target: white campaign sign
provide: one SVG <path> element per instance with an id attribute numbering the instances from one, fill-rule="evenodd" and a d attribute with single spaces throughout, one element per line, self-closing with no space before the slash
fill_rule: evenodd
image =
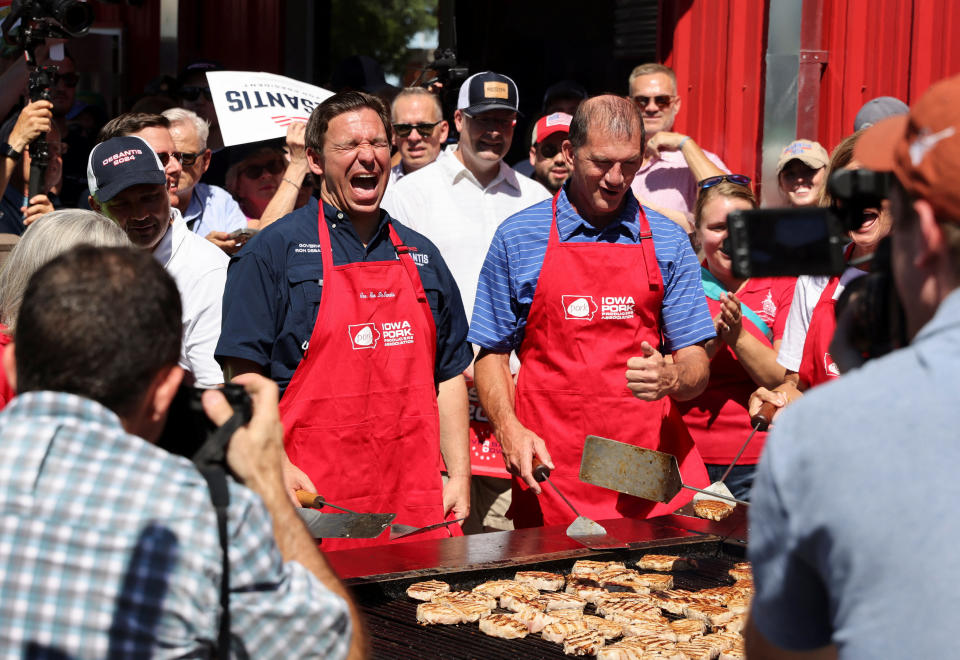
<path id="1" fill-rule="evenodd" d="M 334 93 L 325 89 L 283 76 L 261 72 L 216 71 L 206 73 L 225 146 L 229 146 L 286 136 L 287 125 L 295 121 L 306 122 L 314 108 Z"/>

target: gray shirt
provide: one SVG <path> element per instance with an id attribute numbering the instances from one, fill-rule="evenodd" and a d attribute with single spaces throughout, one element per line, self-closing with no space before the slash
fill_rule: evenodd
<path id="1" fill-rule="evenodd" d="M 784 413 L 769 437 L 758 469 L 750 513 L 750 554 L 757 588 L 752 612 L 757 629 L 774 644 L 790 650 L 808 650 L 834 642 L 843 658 L 947 658 L 956 647 L 956 618 L 960 603 L 960 563 L 954 559 L 960 539 L 960 435 L 956 429 L 960 404 L 960 291 L 954 291 L 941 305 L 934 318 L 922 328 L 911 345 L 814 390 Z"/>

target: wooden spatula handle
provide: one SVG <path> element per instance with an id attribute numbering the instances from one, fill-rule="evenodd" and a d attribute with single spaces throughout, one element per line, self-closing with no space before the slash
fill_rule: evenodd
<path id="1" fill-rule="evenodd" d="M 322 508 L 324 504 L 324 498 L 317 494 L 304 490 L 297 490 L 296 493 L 299 503 L 305 507 Z"/>
<path id="2" fill-rule="evenodd" d="M 550 469 L 541 461 L 535 456 L 532 458 L 533 464 L 533 473 L 534 479 L 538 482 L 544 482 L 550 474 Z"/>
<path id="3" fill-rule="evenodd" d="M 769 402 L 765 402 L 761 407 L 758 413 L 751 418 L 751 424 L 760 431 L 766 431 L 770 424 L 774 414 L 777 410 L 777 407 L 773 404 Z"/>

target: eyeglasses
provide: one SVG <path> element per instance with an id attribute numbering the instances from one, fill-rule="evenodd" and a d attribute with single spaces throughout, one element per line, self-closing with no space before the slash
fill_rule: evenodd
<path id="1" fill-rule="evenodd" d="M 241 174 L 247 178 L 254 180 L 259 179 L 265 171 L 272 175 L 281 174 L 284 170 L 284 162 L 277 160 L 262 164 L 249 165 L 242 170 Z"/>
<path id="2" fill-rule="evenodd" d="M 212 99 L 212 94 L 209 87 L 189 86 L 185 86 L 180 88 L 178 93 L 181 98 L 187 101 L 194 101 L 198 100 L 201 94 L 210 102 Z"/>
<path id="3" fill-rule="evenodd" d="M 553 159 L 561 150 L 561 146 L 553 143 L 541 143 L 539 146 L 540 155 L 546 159 Z"/>
<path id="4" fill-rule="evenodd" d="M 157 155 L 163 167 L 166 168 L 170 161 L 171 157 L 177 161 L 182 164 L 183 160 L 183 153 L 175 151 L 171 153 L 167 152 L 157 152 Z"/>
<path id="5" fill-rule="evenodd" d="M 205 153 L 204 151 L 194 153 L 184 152 L 180 154 L 181 158 L 180 159 L 183 166 L 189 167 L 194 165 L 198 158 Z"/>
<path id="6" fill-rule="evenodd" d="M 740 174 L 725 174 L 706 178 L 698 182 L 698 188 L 701 190 L 705 190 L 725 181 L 742 186 L 749 186 L 751 182 L 750 177 Z"/>
<path id="7" fill-rule="evenodd" d="M 495 130 L 504 131 L 516 125 L 516 117 L 509 118 L 489 116 L 486 113 L 477 115 L 472 115 L 463 111 L 464 116 L 475 122 L 486 131 Z"/>
<path id="8" fill-rule="evenodd" d="M 632 97 L 635 103 L 642 108 L 646 107 L 652 99 L 661 110 L 669 106 L 678 97 L 669 95 L 659 95 L 652 97 L 639 95 Z"/>
<path id="9" fill-rule="evenodd" d="M 400 123 L 393 124 L 394 131 L 399 138 L 407 138 L 415 128 L 422 138 L 431 136 L 435 128 L 441 121 L 431 123 L 418 123 L 414 124 Z"/>
<path id="10" fill-rule="evenodd" d="M 61 82 L 67 87 L 72 88 L 76 87 L 79 81 L 79 74 L 73 72 L 63 74 L 57 73 L 51 75 L 53 85 L 55 85 Z"/>

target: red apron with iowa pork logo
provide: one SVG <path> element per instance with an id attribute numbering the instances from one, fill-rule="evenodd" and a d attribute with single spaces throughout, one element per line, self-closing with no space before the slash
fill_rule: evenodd
<path id="1" fill-rule="evenodd" d="M 641 206 L 639 217 L 640 244 L 559 242 L 555 196 L 549 241 L 519 353 L 522 365 L 516 391 L 516 413 L 522 424 L 543 438 L 556 467 L 550 478 L 582 515 L 595 519 L 626 517 L 650 517 L 671 512 L 691 500 L 692 492 L 685 489 L 669 503 L 659 504 L 581 482 L 578 475 L 586 435 L 593 434 L 676 455 L 684 483 L 705 488 L 708 482 L 705 466 L 671 398 L 650 402 L 637 400 L 627 388 L 625 375 L 627 359 L 641 354 L 640 343 L 645 340 L 655 347 L 660 343 L 659 326 L 664 287 L 656 257 L 650 227 Z M 517 527 L 569 524 L 575 516 L 551 488 L 544 488 L 538 497 L 514 476 L 511 515 Z"/>
<path id="2" fill-rule="evenodd" d="M 415 265 L 391 224 L 388 234 L 398 256 L 397 260 L 334 265 L 329 233 L 321 207 L 318 223 L 324 279 L 320 305 L 308 348 L 279 404 L 289 460 L 308 475 L 320 493 L 333 504 L 364 513 L 397 512 L 396 523 L 423 526 L 443 521 L 443 512 L 438 408 L 434 377 L 436 335 L 433 317 Z M 327 539 L 322 543 L 325 551 L 386 543 L 388 534 L 372 539 Z M 417 540 L 450 536 L 445 528 L 413 537 Z M 459 526 L 453 524 L 451 532 L 459 534 Z"/>

